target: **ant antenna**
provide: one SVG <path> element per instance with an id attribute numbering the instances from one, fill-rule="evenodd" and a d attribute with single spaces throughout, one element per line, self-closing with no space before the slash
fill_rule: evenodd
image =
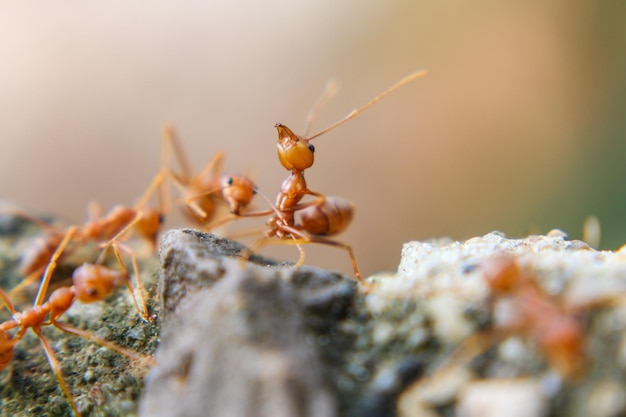
<path id="1" fill-rule="evenodd" d="M 404 85 L 416 79 L 427 75 L 429 70 L 419 70 L 405 77 L 379 95 L 374 98 L 360 108 L 352 110 L 349 114 L 339 121 L 306 139 L 307 142 L 331 130 L 352 119 L 362 112 L 370 107 Z"/>
<path id="2" fill-rule="evenodd" d="M 316 119 L 319 112 L 332 98 L 336 95 L 340 88 L 340 84 L 337 80 L 333 79 L 329 79 L 326 84 L 322 93 L 315 103 L 313 107 L 307 115 L 305 127 L 303 137 L 306 137 L 309 133 L 311 126 Z"/>

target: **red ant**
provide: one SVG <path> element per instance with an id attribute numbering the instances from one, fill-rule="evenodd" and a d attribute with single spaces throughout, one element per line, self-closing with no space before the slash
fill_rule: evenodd
<path id="1" fill-rule="evenodd" d="M 328 197 L 308 189 L 303 172 L 314 164 L 314 147 L 310 141 L 330 131 L 353 118 L 405 84 L 426 75 L 428 71 L 422 70 L 407 76 L 361 107 L 352 111 L 342 119 L 319 132 L 307 138 L 296 134 L 280 123 L 276 124 L 278 135 L 277 151 L 280 164 L 290 172 L 289 177 L 283 182 L 275 204 L 271 210 L 242 214 L 246 216 L 274 215 L 267 222 L 268 228 L 264 237 L 251 245 L 252 250 L 258 249 L 262 246 L 270 244 L 283 244 L 296 245 L 301 255 L 295 267 L 303 265 L 305 255 L 301 245 L 312 243 L 316 243 L 343 248 L 348 252 L 356 278 L 364 285 L 364 281 L 360 273 L 352 247 L 345 243 L 335 241 L 327 238 L 345 230 L 353 217 L 354 205 L 345 199 L 338 197 Z M 321 104 L 327 94 L 323 94 L 321 99 L 308 116 L 307 129 L 314 118 L 315 111 Z M 315 197 L 314 201 L 301 203 L 302 199 L 308 195 Z M 296 223 L 295 212 L 300 212 L 300 223 Z"/>
<path id="2" fill-rule="evenodd" d="M 565 309 L 544 291 L 530 275 L 522 269 L 516 257 L 506 254 L 501 254 L 484 260 L 480 266 L 485 282 L 490 292 L 490 300 L 489 304 L 496 322 L 494 328 L 476 333 L 465 340 L 429 378 L 420 379 L 416 384 L 428 386 L 441 383 L 440 378 L 446 379 L 446 374 L 463 364 L 467 364 L 480 354 L 485 352 L 495 344 L 510 336 L 520 335 L 529 339 L 542 351 L 551 367 L 557 371 L 563 379 L 574 380 L 582 376 L 585 366 L 584 344 L 585 334 L 581 323 L 573 314 Z M 510 307 L 506 316 L 496 314 L 498 303 L 509 303 L 498 305 Z"/>
<path id="3" fill-rule="evenodd" d="M 119 260 L 120 259 L 119 248 L 129 254 L 133 260 L 133 265 L 137 274 L 137 263 L 132 250 L 119 242 L 131 228 L 156 248 L 156 238 L 163 222 L 163 216 L 167 210 L 165 201 L 161 201 L 162 208 L 158 210 L 146 207 L 148 201 L 157 189 L 161 189 L 164 178 L 163 173 L 158 173 L 135 207 L 115 206 L 106 216 L 99 216 L 93 208 L 90 211 L 90 220 L 80 228 L 75 227 L 72 236 L 74 242 L 81 245 L 91 241 L 99 242 L 114 241 L 111 246 Z M 20 273 L 26 277 L 21 283 L 11 291 L 11 297 L 25 286 L 37 279 L 49 264 L 53 254 L 58 248 L 66 233 L 61 230 L 44 224 L 47 231 L 35 239 L 30 247 L 26 249 L 20 264 Z M 39 224 L 43 223 L 25 214 L 18 214 L 32 220 Z M 137 288 L 141 293 L 141 283 L 137 275 Z M 147 320 L 147 316 L 141 316 Z"/>
<path id="4" fill-rule="evenodd" d="M 118 287 L 125 284 L 132 289 L 129 276 L 122 263 L 123 271 L 117 271 L 99 264 L 84 264 L 75 270 L 72 276 L 73 285 L 69 287 L 61 287 L 53 291 L 44 303 L 43 299 L 56 261 L 79 228 L 71 225 L 52 257 L 47 271 L 40 285 L 38 294 L 32 306 L 24 311 L 17 311 L 7 294 L 4 290 L 0 289 L 0 299 L 12 314 L 12 318 L 0 324 L 0 369 L 6 368 L 13 357 L 15 346 L 25 335 L 29 327 L 40 341 L 52 370 L 63 392 L 67 398 L 76 416 L 80 416 L 79 412 L 63 376 L 60 365 L 49 343 L 42 333 L 42 327 L 51 325 L 65 332 L 79 336 L 97 343 L 132 359 L 141 360 L 144 356 L 62 322 L 58 320 L 77 300 L 86 303 L 92 303 L 105 299 Z M 111 241 L 106 244 L 104 251 L 115 242 Z"/>
<path id="5" fill-rule="evenodd" d="M 501 326 L 498 330 L 505 333 L 517 332 L 524 334 L 534 341 L 547 357 L 548 361 L 562 375 L 567 378 L 574 378 L 581 375 L 584 365 L 584 331 L 578 319 L 558 304 L 541 289 L 537 283 L 524 273 L 513 256 L 501 255 L 487 260 L 483 264 L 481 268 L 494 300 L 498 300 L 506 297 L 512 301 L 519 315 L 513 323 L 507 323 Z"/>
<path id="6" fill-rule="evenodd" d="M 212 158 L 198 174 L 194 176 L 186 155 L 171 125 L 165 125 L 163 129 L 164 139 L 162 150 L 162 165 L 165 173 L 182 194 L 183 206 L 183 213 L 192 221 L 208 229 L 212 229 L 236 218 L 250 203 L 256 192 L 255 184 L 246 177 L 222 174 L 222 169 L 224 154 L 220 151 Z M 227 205 L 230 211 L 236 217 L 230 217 L 213 222 L 220 204 Z M 174 156 L 180 169 L 179 173 L 167 167 L 170 151 Z"/>

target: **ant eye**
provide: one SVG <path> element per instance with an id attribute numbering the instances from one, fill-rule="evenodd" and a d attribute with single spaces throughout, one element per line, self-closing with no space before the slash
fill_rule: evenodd
<path id="1" fill-rule="evenodd" d="M 315 151 L 314 145 L 310 144 L 308 144 L 308 148 L 313 154 Z"/>
<path id="2" fill-rule="evenodd" d="M 159 214 L 158 222 L 159 224 L 163 224 L 165 220 L 165 216 L 163 214 Z"/>
<path id="3" fill-rule="evenodd" d="M 233 179 L 232 177 L 229 177 L 227 181 L 227 183 L 230 187 L 232 185 L 234 180 Z"/>

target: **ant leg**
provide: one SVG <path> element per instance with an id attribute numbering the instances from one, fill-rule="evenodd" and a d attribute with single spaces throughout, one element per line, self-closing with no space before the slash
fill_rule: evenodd
<path id="1" fill-rule="evenodd" d="M 199 174 L 195 176 L 194 180 L 191 181 L 192 185 L 197 181 L 201 180 L 208 176 L 209 173 L 213 175 L 210 176 L 216 178 L 219 184 L 220 174 L 223 168 L 224 152 L 218 151 L 214 156 L 205 166 Z"/>
<path id="2" fill-rule="evenodd" d="M 136 299 L 135 290 L 130 282 L 130 278 L 127 279 L 127 285 L 137 311 L 144 321 L 149 322 L 150 320 L 143 294 L 143 287 L 139 273 L 139 269 L 135 254 L 130 248 L 117 241 L 117 239 L 125 233 L 132 227 L 142 218 L 142 214 L 139 212 L 132 221 L 131 221 L 115 236 L 110 240 L 103 244 L 103 248 L 96 262 L 98 264 L 102 264 L 106 258 L 106 254 L 111 247 L 117 260 L 117 261 L 124 274 L 129 277 L 128 271 L 123 261 L 119 252 L 120 246 L 131 258 L 136 281 L 136 289 L 139 293 L 139 297 L 141 301 L 141 309 Z"/>
<path id="3" fill-rule="evenodd" d="M 328 245 L 342 248 L 347 251 L 350 258 L 354 273 L 360 283 L 366 284 L 361 275 L 359 270 L 354 252 L 351 245 L 341 242 L 319 237 L 314 236 L 310 238 L 310 243 L 315 243 Z"/>
<path id="4" fill-rule="evenodd" d="M 153 321 L 149 315 L 148 310 L 144 296 L 144 291 L 143 286 L 139 272 L 139 269 L 136 257 L 132 249 L 124 245 L 114 242 L 111 246 L 120 267 L 126 276 L 129 276 L 128 272 L 122 260 L 119 250 L 120 247 L 130 256 L 136 281 L 135 288 L 133 288 L 129 278 L 127 281 L 127 286 L 132 297 L 134 306 L 143 320 L 147 322 Z M 137 291 L 140 302 L 137 301 L 137 296 Z M 141 309 L 139 305 L 139 304 L 141 304 Z"/>
<path id="5" fill-rule="evenodd" d="M 87 212 L 88 210 L 88 223 L 90 223 L 102 217 L 103 213 L 103 211 L 102 207 L 100 203 L 94 200 L 93 200 L 88 203 Z"/>
<path id="6" fill-rule="evenodd" d="M 295 205 L 292 209 L 294 211 L 302 210 L 302 209 L 313 206 L 323 206 L 326 200 L 326 195 L 308 190 L 304 194 L 310 195 L 316 197 L 316 199 L 312 201 Z"/>
<path id="7" fill-rule="evenodd" d="M 180 141 L 177 138 L 171 125 L 166 125 L 163 130 L 164 134 L 164 142 L 162 150 L 162 168 L 168 175 L 179 189 L 184 196 L 187 188 L 198 189 L 204 188 L 207 185 L 197 184 L 202 182 L 207 178 L 215 178 L 216 182 L 216 190 L 188 199 L 191 200 L 210 194 L 219 190 L 219 180 L 223 165 L 224 156 L 224 152 L 217 152 L 214 156 L 205 166 L 198 175 L 193 176 L 191 167 L 185 153 L 180 145 Z M 178 174 L 168 168 L 168 161 L 166 155 L 168 155 L 165 144 L 169 144 L 170 153 L 173 153 L 183 174 Z M 195 211 L 199 207 L 193 207 Z M 185 201 L 186 205 L 190 201 Z M 200 212 L 196 212 L 203 217 Z"/>
<path id="8" fill-rule="evenodd" d="M 345 243 L 319 237 L 306 235 L 297 229 L 289 227 L 284 227 L 284 230 L 289 232 L 292 236 L 292 239 L 267 238 L 259 239 L 250 246 L 252 254 L 253 253 L 252 248 L 256 250 L 262 247 L 270 244 L 291 245 L 296 245 L 300 251 L 300 258 L 296 266 L 297 267 L 301 266 L 304 261 L 304 252 L 300 246 L 301 245 L 315 243 L 328 245 L 342 248 L 348 252 L 353 268 L 354 273 L 358 281 L 364 286 L 369 287 L 370 285 L 365 282 L 358 268 L 357 262 L 352 247 Z"/>
<path id="9" fill-rule="evenodd" d="M 251 244 L 249 248 L 250 252 L 250 255 L 258 251 L 264 246 L 275 244 L 278 245 L 295 245 L 298 250 L 300 255 L 298 260 L 293 267 L 300 268 L 304 263 L 306 256 L 304 251 L 301 245 L 305 244 L 310 242 L 306 239 L 299 239 L 292 236 L 290 241 L 288 237 L 282 238 L 266 237 L 259 239 Z"/>
<path id="10" fill-rule="evenodd" d="M 363 279 L 358 268 L 357 262 L 352 248 L 349 244 L 329 239 L 316 236 L 312 236 L 292 227 L 286 226 L 282 228 L 294 237 L 298 235 L 299 239 L 293 239 L 293 242 L 300 240 L 305 244 L 310 243 L 315 243 L 328 245 L 342 248 L 348 252 L 353 268 L 354 273 L 360 283 L 364 285 L 367 285 Z"/>
<path id="11" fill-rule="evenodd" d="M 300 244 L 296 243 L 294 243 L 296 246 L 300 254 L 299 260 L 298 261 L 295 265 L 296 268 L 300 268 L 303 265 L 306 258 L 306 256 L 304 250 Z"/>
<path id="12" fill-rule="evenodd" d="M 17 312 L 14 306 L 6 292 L 0 288 L 0 298 L 5 307 L 12 313 L 10 314 L 14 314 Z"/>
<path id="13" fill-rule="evenodd" d="M 180 145 L 180 141 L 177 136 L 172 125 L 170 124 L 165 124 L 162 129 L 163 133 L 163 138 L 161 152 L 161 165 L 164 170 L 168 165 L 170 152 L 172 153 L 178 165 L 182 172 L 182 176 L 187 182 L 192 176 L 192 170 L 186 154 Z M 167 150 L 169 147 L 169 153 Z"/>
<path id="14" fill-rule="evenodd" d="M 214 193 L 220 190 L 219 186 L 214 189 L 202 194 L 182 199 L 182 203 L 186 206 L 202 221 L 209 217 L 213 213 L 208 213 L 204 210 L 197 204 L 195 200 Z M 182 195 L 186 195 L 188 187 L 182 179 L 173 172 L 167 171 L 166 176 Z"/>
<path id="15" fill-rule="evenodd" d="M 142 212 L 138 211 L 133 219 L 126 224 L 120 231 L 107 242 L 103 243 L 101 246 L 103 250 L 102 251 L 96 261 L 97 264 L 102 264 L 109 248 L 115 244 L 125 234 L 141 220 L 144 216 Z"/>
<path id="16" fill-rule="evenodd" d="M 43 335 L 39 327 L 33 327 L 32 329 L 40 340 L 48 361 L 58 383 L 69 402 L 74 412 L 77 417 L 82 416 L 79 412 L 62 373 L 60 365 L 51 347 L 46 339 Z"/>
<path id="17" fill-rule="evenodd" d="M 207 224 L 203 227 L 203 230 L 208 231 L 210 231 L 216 229 L 236 220 L 240 219 L 242 216 L 231 214 L 229 214 L 218 220 L 211 222 Z"/>
<path id="18" fill-rule="evenodd" d="M 162 187 L 163 185 L 165 174 L 158 172 L 153 178 L 150 184 L 142 196 L 139 201 L 135 206 L 136 211 L 140 211 L 146 205 L 148 201 L 152 196 L 158 188 Z"/>
<path id="19" fill-rule="evenodd" d="M 57 248 L 51 257 L 45 270 L 37 295 L 33 304 L 35 306 L 41 305 L 46 294 L 52 274 L 57 266 L 57 261 L 72 238 L 77 229 L 77 226 L 70 226 Z"/>
<path id="20" fill-rule="evenodd" d="M 213 206 L 213 211 L 210 213 L 208 213 L 200 207 L 196 201 L 200 199 L 217 193 L 222 190 L 220 186 L 214 186 L 216 187 L 207 190 L 199 194 L 196 194 L 183 199 L 183 204 L 191 209 L 195 214 L 199 216 L 204 220 L 211 217 L 215 211 L 215 206 Z M 183 188 L 178 189 L 182 192 L 184 192 Z"/>
<path id="21" fill-rule="evenodd" d="M 64 332 L 78 336 L 114 351 L 132 360 L 141 361 L 146 361 L 147 357 L 149 360 L 149 365 L 154 365 L 155 361 L 149 356 L 144 355 L 118 345 L 112 342 L 98 337 L 91 333 L 72 326 L 66 323 L 60 322 L 55 320 L 51 324 Z"/>

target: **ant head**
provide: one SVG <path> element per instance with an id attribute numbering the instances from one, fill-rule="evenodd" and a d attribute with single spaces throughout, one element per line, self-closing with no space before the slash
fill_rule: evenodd
<path id="1" fill-rule="evenodd" d="M 514 256 L 505 254 L 498 254 L 484 261 L 481 266 L 482 271 L 487 284 L 492 291 L 499 294 L 512 292 L 516 288 L 524 281 L 524 276 L 521 269 Z"/>
<path id="2" fill-rule="evenodd" d="M 85 263 L 74 271 L 72 278 L 75 289 L 77 299 L 84 303 L 96 302 L 105 298 L 116 288 L 124 283 L 128 279 L 127 275 L 121 272 L 110 269 L 102 265 Z"/>
<path id="3" fill-rule="evenodd" d="M 276 127 L 278 131 L 278 141 L 277 145 L 279 162 L 288 170 L 294 170 L 303 171 L 313 165 L 314 159 L 314 146 L 310 144 L 307 140 L 294 133 L 287 127 L 277 122 Z"/>
<path id="4" fill-rule="evenodd" d="M 256 188 L 253 182 L 244 176 L 224 176 L 221 183 L 222 191 L 222 196 L 227 203 L 232 214 L 239 215 L 241 209 L 246 207 L 249 204 L 256 193 Z"/>

